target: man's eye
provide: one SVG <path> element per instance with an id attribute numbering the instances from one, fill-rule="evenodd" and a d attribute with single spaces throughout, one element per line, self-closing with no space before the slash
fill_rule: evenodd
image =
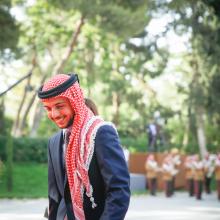
<path id="1" fill-rule="evenodd" d="M 65 106 L 61 105 L 63 106 L 56 106 L 57 109 L 61 109 Z"/>

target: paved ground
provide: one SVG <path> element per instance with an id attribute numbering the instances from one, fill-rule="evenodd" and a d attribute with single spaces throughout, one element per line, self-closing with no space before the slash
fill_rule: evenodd
<path id="1" fill-rule="evenodd" d="M 163 193 L 159 194 L 155 197 L 145 195 L 137 196 L 132 196 L 130 205 L 129 210 L 126 217 L 126 220 L 192 220 L 196 219 L 203 220 L 220 220 L 220 202 L 217 200 L 215 192 L 211 195 L 204 195 L 202 201 L 198 201 L 193 198 L 189 198 L 187 194 L 177 192 L 173 198 L 165 198 Z M 47 199 L 27 200 L 12 200 L 2 199 L 0 202 L 0 220 L 44 220 L 43 216 L 44 210 L 47 205 Z"/>
<path id="2" fill-rule="evenodd" d="M 189 198 L 186 193 L 176 193 L 174 197 L 170 198 L 166 198 L 163 193 L 155 197 L 149 196 L 136 196 L 132 198 L 130 206 L 126 220 L 196 220 L 194 219 L 203 220 L 220 220 L 220 202 L 216 199 L 216 194 L 208 195 L 203 195 L 203 200 L 199 201 L 194 198 Z"/>

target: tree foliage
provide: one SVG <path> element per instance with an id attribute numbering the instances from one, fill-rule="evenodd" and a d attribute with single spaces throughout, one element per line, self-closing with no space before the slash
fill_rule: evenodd
<path id="1" fill-rule="evenodd" d="M 146 23 L 147 18 L 146 14 L 147 6 L 148 1 L 144 0 L 140 0 L 136 1 L 132 0 L 128 1 L 120 1 L 110 0 L 108 1 L 104 0 L 98 1 L 100 0 L 92 0 L 88 3 L 89 2 L 85 0 L 69 1 L 56 0 L 54 1 L 48 0 L 48 2 L 55 5 L 55 6 L 68 11 L 75 10 L 79 11 L 91 24 L 97 26 L 106 31 L 115 34 L 123 39 L 128 39 L 129 36 L 137 34 L 142 31 Z"/>
<path id="2" fill-rule="evenodd" d="M 52 0 L 39 0 L 30 4 L 23 0 L 13 0 L 14 5 L 19 4 L 25 14 L 26 19 L 19 24 L 20 30 L 20 35 L 16 32 L 14 38 L 14 46 L 19 36 L 20 61 L 22 62 L 22 73 L 33 69 L 32 79 L 22 84 L 12 90 L 17 96 L 16 102 L 22 104 L 20 121 L 22 121 L 20 128 L 23 135 L 36 134 L 44 136 L 48 135 L 57 129 L 50 124 L 35 98 L 37 89 L 50 75 L 62 72 L 76 72 L 80 78 L 80 83 L 85 92 L 85 96 L 92 98 L 98 106 L 100 114 L 107 120 L 112 120 L 117 126 L 120 134 L 134 138 L 143 137 L 145 131 L 144 127 L 158 110 L 164 121 L 164 132 L 167 136 L 167 142 L 171 147 L 176 146 L 189 151 L 189 146 L 193 146 L 192 153 L 199 149 L 196 145 L 204 145 L 200 148 L 204 151 L 212 145 L 216 147 L 219 143 L 219 139 L 215 135 L 220 126 L 219 107 L 219 88 L 220 74 L 218 61 L 220 56 L 219 19 L 219 7 L 216 1 L 208 0 L 183 1 L 151 0 L 130 0 L 126 1 L 118 0 L 93 0 L 89 1 L 83 0 L 70 1 Z M 161 46 L 160 41 L 168 36 L 171 31 L 180 36 L 187 36 L 186 49 L 182 54 L 172 54 L 166 46 Z M 166 16 L 170 17 L 161 32 L 153 36 L 147 29 L 153 20 Z M 10 1 L 1 1 L 0 10 L 8 13 L 12 23 L 16 23 L 10 15 Z M 153 88 L 152 83 L 164 80 L 162 87 Z M 208 140 L 201 143 L 201 138 L 198 134 L 198 130 L 203 131 L 202 137 Z M 8 41 L 8 32 L 4 31 L 1 35 Z M 10 47 L 6 43 L 1 47 L 0 51 Z M 175 66 L 171 63 L 179 59 L 179 63 Z M 24 87 L 26 83 L 31 90 L 26 91 Z M 25 95 L 25 100 L 23 101 L 21 90 Z M 10 31 L 18 30 L 16 25 Z M 163 88 L 165 94 L 159 97 Z M 214 124 L 210 133 L 210 123 Z M 160 27 L 154 26 L 155 30 Z M 3 18 L 7 20 L 7 16 Z"/>
<path id="3" fill-rule="evenodd" d="M 11 0 L 2 0 L 0 3 L 0 25 L 1 29 L 0 36 L 0 52 L 3 53 L 5 49 L 10 49 L 13 51 L 15 51 L 19 36 L 19 30 L 15 20 L 10 13 L 11 4 Z"/>

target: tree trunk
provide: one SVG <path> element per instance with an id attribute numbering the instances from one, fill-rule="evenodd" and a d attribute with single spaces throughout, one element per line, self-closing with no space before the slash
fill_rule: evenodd
<path id="1" fill-rule="evenodd" d="M 32 128 L 30 133 L 30 137 L 36 137 L 37 135 L 37 131 L 40 124 L 41 119 L 43 115 L 44 110 L 41 103 L 39 102 L 37 105 L 36 110 L 34 116 Z"/>
<path id="2" fill-rule="evenodd" d="M 120 115 L 119 109 L 120 107 L 121 102 L 120 100 L 120 96 L 116 93 L 118 92 L 113 92 L 112 101 L 114 109 L 113 111 L 114 111 L 113 119 L 113 123 L 117 126 L 119 125 Z"/>
<path id="3" fill-rule="evenodd" d="M 205 129 L 204 122 L 204 110 L 201 106 L 199 107 L 197 106 L 195 107 L 196 121 L 197 137 L 200 151 L 202 158 L 204 158 L 207 152 L 206 141 Z"/>
<path id="4" fill-rule="evenodd" d="M 27 107 L 24 113 L 22 120 L 20 124 L 20 131 L 23 132 L 27 123 L 27 116 L 28 116 L 32 106 L 33 106 L 33 104 L 36 98 L 37 93 L 35 92 L 37 91 L 35 91 L 31 98 Z M 47 77 L 47 74 L 44 74 L 44 76 L 42 72 L 40 67 L 39 67 L 41 74 L 42 75 L 43 75 L 42 79 L 41 80 L 40 84 L 42 85 L 45 81 Z"/>
<path id="5" fill-rule="evenodd" d="M 71 55 L 76 44 L 76 42 L 80 33 L 82 27 L 84 23 L 84 16 L 82 16 L 79 23 L 78 27 L 77 27 L 76 31 L 73 32 L 72 35 L 69 45 L 66 50 L 66 53 L 65 51 L 63 58 L 59 61 L 61 62 L 58 62 L 54 69 L 52 73 L 52 75 L 55 75 L 61 73 L 63 70 L 64 66 L 68 60 Z"/>
<path id="6" fill-rule="evenodd" d="M 189 125 L 188 120 L 185 125 L 183 138 L 182 145 L 183 149 L 187 149 L 186 148 L 189 142 Z"/>
<path id="7" fill-rule="evenodd" d="M 188 144 L 189 144 L 189 137 L 190 131 L 191 111 L 191 107 L 189 104 L 188 109 L 188 113 L 187 118 L 185 124 L 183 139 L 182 144 L 183 149 L 186 149 Z"/>
<path id="8" fill-rule="evenodd" d="M 85 56 L 86 67 L 87 75 L 87 85 L 88 93 L 88 97 L 91 97 L 91 86 L 94 82 L 95 81 L 94 70 L 94 52 L 90 50 L 87 50 Z"/>
<path id="9" fill-rule="evenodd" d="M 21 134 L 20 129 L 19 131 L 20 124 L 20 120 L 21 112 L 23 108 L 27 95 L 28 89 L 30 86 L 30 82 L 32 74 L 33 68 L 34 68 L 33 66 L 30 72 L 31 73 L 28 78 L 27 80 L 26 87 L 25 85 L 23 96 L 20 104 L 18 110 L 15 122 L 14 123 L 12 132 L 13 136 L 20 136 Z"/>
<path id="10" fill-rule="evenodd" d="M 0 92 L 0 97 L 4 95 L 9 91 L 19 84 L 24 80 L 27 78 L 29 78 L 32 73 L 32 71 L 29 72 L 29 73 L 20 79 L 16 82 L 3 92 L 1 94 Z"/>
<path id="11" fill-rule="evenodd" d="M 202 76 L 199 71 L 199 67 L 200 61 L 197 55 L 197 54 L 196 50 L 193 54 L 193 57 L 191 61 L 191 64 L 193 72 L 193 76 L 192 81 L 190 86 L 192 98 L 193 99 L 192 106 L 194 107 L 195 115 L 197 140 L 199 147 L 200 153 L 203 159 L 207 152 L 206 141 L 205 129 L 204 118 L 205 112 L 204 105 L 205 107 L 204 99 L 205 99 L 202 88 L 203 88 L 203 84 L 201 84 L 200 80 L 199 80 Z"/>
<path id="12" fill-rule="evenodd" d="M 26 126 L 27 126 L 27 118 L 31 109 L 31 107 L 32 107 L 36 97 L 36 93 L 35 92 L 32 96 L 26 109 L 24 112 L 23 117 L 20 124 L 19 129 L 20 133 L 23 135 L 24 135 L 24 131 Z"/>

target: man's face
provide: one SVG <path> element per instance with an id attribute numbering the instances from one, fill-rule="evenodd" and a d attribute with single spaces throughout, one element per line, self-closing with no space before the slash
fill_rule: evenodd
<path id="1" fill-rule="evenodd" d="M 59 98 L 54 98 L 50 100 L 44 100 L 42 101 L 45 109 L 46 109 L 48 117 L 51 120 L 60 128 L 66 128 L 70 126 L 72 124 L 73 120 L 75 114 L 72 108 L 68 99 L 63 97 L 57 97 Z"/>

